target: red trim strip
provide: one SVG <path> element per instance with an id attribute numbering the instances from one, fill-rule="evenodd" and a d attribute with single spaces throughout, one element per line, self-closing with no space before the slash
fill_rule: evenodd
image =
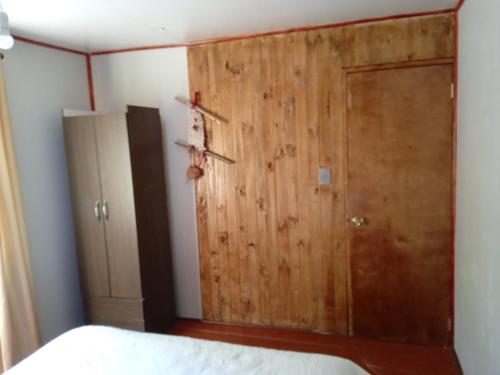
<path id="1" fill-rule="evenodd" d="M 105 55 L 110 54 L 130 52 L 139 51 L 149 50 L 162 49 L 176 48 L 183 47 L 189 47 L 192 43 L 178 43 L 174 44 L 166 44 L 146 46 L 138 47 L 134 47 L 119 49 L 105 50 L 93 52 L 90 53 L 91 56 Z"/>
<path id="2" fill-rule="evenodd" d="M 465 1 L 466 0 L 459 0 L 455 8 L 455 11 L 458 12 L 461 8 L 463 5 Z"/>
<path id="3" fill-rule="evenodd" d="M 91 110 L 95 110 L 95 105 L 94 92 L 92 72 L 91 59 L 90 54 L 86 52 L 64 47 L 59 46 L 48 43 L 35 40 L 23 37 L 17 35 L 13 35 L 15 40 L 47 48 L 70 53 L 76 54 L 85 57 L 86 61 L 87 75 L 88 82 L 89 96 L 90 106 Z"/>
<path id="4" fill-rule="evenodd" d="M 454 313 L 455 307 L 455 242 L 456 212 L 456 177 L 457 173 L 456 169 L 457 157 L 457 111 L 458 89 L 458 57 L 459 39 L 458 26 L 459 19 L 457 10 L 454 16 L 454 56 L 453 79 L 454 84 L 453 95 L 453 108 L 452 112 L 453 116 L 453 143 L 452 158 L 453 162 L 452 175 L 452 183 L 451 190 L 452 194 L 451 209 L 451 234 L 452 232 L 450 255 L 450 268 L 451 272 L 450 277 L 450 286 L 451 290 L 450 303 L 450 315 L 451 321 L 449 346 L 453 347 L 454 342 L 455 324 L 455 315 Z"/>
<path id="5" fill-rule="evenodd" d="M 389 20 L 434 15 L 458 12 L 462 6 L 465 0 L 458 0 L 457 5 L 453 8 L 432 11 L 411 13 L 362 19 L 344 22 L 301 27 L 284 29 L 274 31 L 246 34 L 201 40 L 184 43 L 176 43 L 156 45 L 133 47 L 121 49 L 116 49 L 91 52 L 87 52 L 60 46 L 16 35 L 12 35 L 16 40 L 44 47 L 67 52 L 86 56 L 89 55 L 94 56 L 99 55 L 128 52 L 157 49 L 187 47 L 221 42 L 238 40 L 258 37 L 290 33 L 304 31 L 309 31 L 327 28 L 331 28 L 359 24 Z"/>
<path id="6" fill-rule="evenodd" d="M 13 35 L 13 36 L 15 40 L 35 45 L 48 48 L 57 50 L 86 56 L 88 52 L 85 52 L 77 50 L 59 46 L 52 44 L 35 40 L 23 37 L 17 35 Z"/>
<path id="7" fill-rule="evenodd" d="M 286 34 L 296 32 L 317 30 L 327 28 L 332 28 L 367 23 L 406 18 L 408 18 L 453 13 L 456 11 L 456 8 L 451 8 L 447 9 L 431 11 L 396 15 L 379 17 L 362 19 L 337 23 L 291 28 L 273 31 L 256 33 L 243 34 L 232 36 L 209 39 L 195 41 L 184 43 L 143 46 L 120 49 L 105 50 L 90 53 L 91 56 L 119 53 L 170 48 L 186 47 L 230 41 L 260 37 L 273 35 Z"/>
<path id="8" fill-rule="evenodd" d="M 89 95 L 90 107 L 93 112 L 95 109 L 94 87 L 93 82 L 92 68 L 91 57 L 89 54 L 86 54 L 86 61 L 87 73 L 88 85 Z"/>

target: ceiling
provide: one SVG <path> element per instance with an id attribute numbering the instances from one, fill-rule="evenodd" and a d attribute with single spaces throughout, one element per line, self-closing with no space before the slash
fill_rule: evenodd
<path id="1" fill-rule="evenodd" d="M 271 31 L 285 28 L 318 25 L 367 18 L 454 8 L 458 0 L 194 0 L 4 0 L 0 2 L 10 18 L 12 32 L 17 35 L 88 52 L 159 44 L 182 43 L 204 39 L 215 38 L 240 34 Z"/>

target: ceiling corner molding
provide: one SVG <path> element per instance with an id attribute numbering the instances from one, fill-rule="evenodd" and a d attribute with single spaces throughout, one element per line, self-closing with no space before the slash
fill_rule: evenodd
<path id="1" fill-rule="evenodd" d="M 458 0 L 457 4 L 455 8 L 455 12 L 459 12 L 462 7 L 464 4 L 465 0 Z"/>
<path id="2" fill-rule="evenodd" d="M 14 39 L 18 41 L 27 43 L 47 48 L 66 52 L 80 55 L 85 56 L 89 55 L 89 53 L 87 52 L 69 48 L 60 46 L 45 42 L 28 38 L 17 35 L 13 35 Z"/>
<path id="3" fill-rule="evenodd" d="M 393 15 L 354 20 L 335 23 L 290 28 L 264 32 L 260 32 L 245 34 L 241 34 L 230 36 L 208 39 L 191 41 L 186 43 L 143 46 L 139 46 L 126 48 L 105 50 L 89 52 L 90 56 L 95 56 L 138 51 L 186 47 L 192 47 L 202 45 L 255 38 L 266 36 L 287 34 L 296 32 L 318 30 L 328 28 L 332 28 L 360 24 L 406 18 L 419 17 L 444 14 L 457 13 L 458 7 L 462 4 L 464 0 L 459 0 L 457 7 L 438 10 Z"/>
<path id="4" fill-rule="evenodd" d="M 150 50 L 189 47 L 223 42 L 240 40 L 275 35 L 280 35 L 304 31 L 308 31 L 346 26 L 360 24 L 406 18 L 429 16 L 442 14 L 457 13 L 463 5 L 465 0 L 458 0 L 457 5 L 453 8 L 392 15 L 354 20 L 335 23 L 306 26 L 259 32 L 206 39 L 196 40 L 185 43 L 174 43 L 127 47 L 127 48 L 112 49 L 89 52 L 61 46 L 46 42 L 25 37 L 18 35 L 13 35 L 15 40 L 47 48 L 85 56 L 96 56 Z"/>

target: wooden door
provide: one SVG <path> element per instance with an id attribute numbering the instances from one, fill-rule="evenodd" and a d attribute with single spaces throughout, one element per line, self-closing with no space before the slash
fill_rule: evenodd
<path id="1" fill-rule="evenodd" d="M 452 147 L 453 143 L 451 87 L 452 81 L 452 65 L 437 65 L 366 69 L 346 73 L 347 109 L 348 179 L 347 212 L 349 221 L 348 238 L 351 268 L 350 323 L 353 335 L 430 344 L 446 344 L 449 338 L 450 290 L 451 204 Z"/>
<path id="2" fill-rule="evenodd" d="M 103 202 L 103 212 L 107 244 L 111 297 L 138 298 L 142 296 L 141 289 L 135 211 L 127 126 L 124 114 L 96 116 L 96 129 Z"/>
<path id="3" fill-rule="evenodd" d="M 64 128 L 73 210 L 76 240 L 79 257 L 80 277 L 83 291 L 87 296 L 98 297 L 110 296 L 104 228 L 101 213 L 100 201 L 102 203 L 96 143 L 96 137 L 93 117 L 65 117 L 64 122 Z"/>

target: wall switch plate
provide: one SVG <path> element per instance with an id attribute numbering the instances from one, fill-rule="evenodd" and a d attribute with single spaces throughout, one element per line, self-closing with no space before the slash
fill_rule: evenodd
<path id="1" fill-rule="evenodd" d="M 330 168 L 320 168 L 319 173 L 319 185 L 321 186 L 328 185 L 332 184 L 332 172 Z"/>

